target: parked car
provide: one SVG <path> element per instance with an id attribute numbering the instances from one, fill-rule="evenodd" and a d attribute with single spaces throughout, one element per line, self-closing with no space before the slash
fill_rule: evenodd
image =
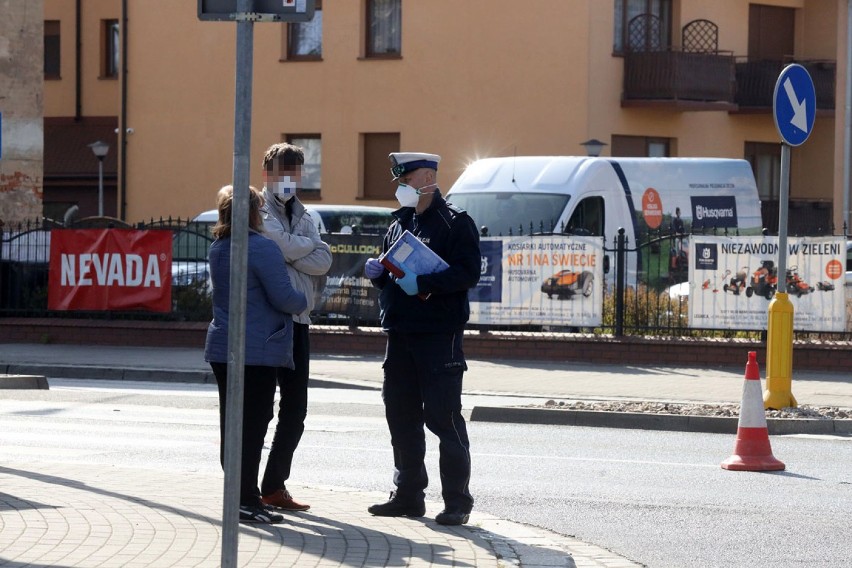
<path id="1" fill-rule="evenodd" d="M 211 231 L 218 218 L 218 211 L 214 209 L 200 213 L 183 229 L 175 234 L 173 249 L 172 286 L 186 286 L 198 281 L 209 281 L 207 258 L 209 246 L 213 239 Z M 391 208 L 376 206 L 318 204 L 305 206 L 308 213 L 321 234 L 384 234 L 393 220 Z"/>
<path id="2" fill-rule="evenodd" d="M 394 210 L 390 207 L 350 205 L 332 205 L 319 204 L 306 206 L 308 212 L 314 220 L 321 234 L 330 233 L 353 234 L 379 234 L 384 235 L 393 220 L 392 214 Z"/>
<path id="3" fill-rule="evenodd" d="M 207 260 L 209 247 L 213 240 L 212 228 L 218 219 L 218 210 L 209 210 L 198 215 L 184 228 L 176 232 L 173 239 L 172 280 L 172 287 L 190 286 L 196 282 L 207 282 L 208 291 L 211 286 Z"/>

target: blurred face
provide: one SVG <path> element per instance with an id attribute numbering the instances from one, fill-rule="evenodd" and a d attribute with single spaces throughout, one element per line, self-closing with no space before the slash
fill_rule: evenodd
<path id="1" fill-rule="evenodd" d="M 275 164 L 271 170 L 264 172 L 264 182 L 277 181 L 281 181 L 283 178 L 288 177 L 293 180 L 298 184 L 301 182 L 302 172 L 301 166 L 285 167 L 280 167 Z"/>
<path id="2" fill-rule="evenodd" d="M 264 182 L 266 187 L 279 199 L 286 200 L 294 196 L 301 182 L 302 172 L 301 166 L 280 166 L 275 162 L 272 168 L 264 172 Z"/>

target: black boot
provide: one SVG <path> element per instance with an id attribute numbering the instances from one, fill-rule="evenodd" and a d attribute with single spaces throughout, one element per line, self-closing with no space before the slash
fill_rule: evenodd
<path id="1" fill-rule="evenodd" d="M 408 517 L 421 517 L 425 515 L 425 505 L 422 500 L 408 499 L 401 498 L 396 491 L 390 493 L 389 499 L 386 503 L 375 504 L 368 507 L 368 512 L 374 516 L 395 517 L 403 516 Z"/>
<path id="2" fill-rule="evenodd" d="M 469 520 L 469 513 L 458 510 L 445 509 L 436 515 L 435 519 L 438 524 L 445 525 L 461 525 L 466 524 Z"/>

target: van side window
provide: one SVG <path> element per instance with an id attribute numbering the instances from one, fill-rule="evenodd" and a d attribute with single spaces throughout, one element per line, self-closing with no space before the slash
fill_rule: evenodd
<path id="1" fill-rule="evenodd" d="M 571 234 L 587 236 L 604 236 L 604 216 L 605 212 L 604 205 L 604 198 L 599 196 L 584 198 L 577 206 L 571 216 L 564 230 L 565 234 Z"/>

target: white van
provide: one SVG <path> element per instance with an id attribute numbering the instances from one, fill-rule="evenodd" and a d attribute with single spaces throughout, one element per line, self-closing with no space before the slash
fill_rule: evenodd
<path id="1" fill-rule="evenodd" d="M 629 249 L 648 235 L 649 229 L 665 233 L 701 231 L 745 235 L 762 233 L 761 209 L 755 181 L 750 165 L 744 160 L 708 158 L 598 158 L 551 156 L 482 158 L 468 166 L 448 192 L 447 200 L 466 210 L 478 225 L 483 235 L 491 236 L 526 235 L 538 233 L 558 233 L 605 237 L 605 246 L 611 249 L 619 228 L 624 228 Z M 628 258 L 628 267 L 636 267 L 634 255 Z"/>

